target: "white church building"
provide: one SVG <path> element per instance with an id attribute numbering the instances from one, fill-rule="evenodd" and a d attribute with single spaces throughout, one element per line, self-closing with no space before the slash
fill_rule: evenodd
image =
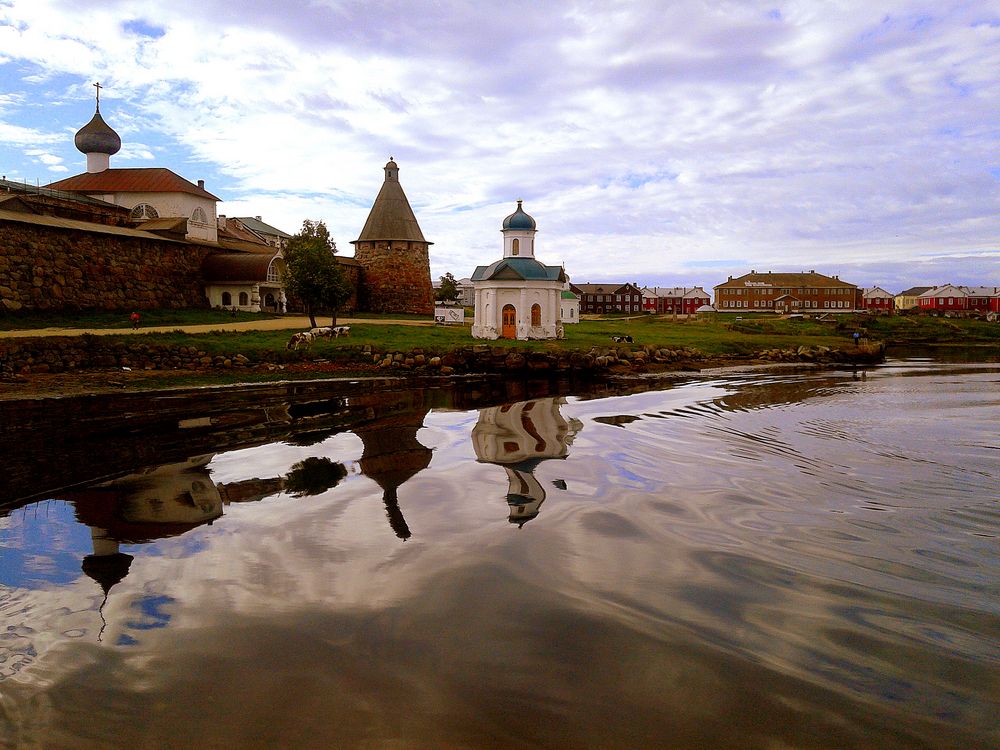
<path id="1" fill-rule="evenodd" d="M 503 258 L 489 265 L 477 267 L 471 278 L 474 288 L 474 319 L 472 334 L 474 338 L 490 339 L 505 338 L 520 340 L 562 338 L 561 296 L 566 286 L 567 277 L 562 266 L 546 266 L 534 258 L 534 243 L 537 230 L 535 220 L 522 209 L 522 201 L 518 199 L 516 211 L 505 218 L 502 225 L 503 243 Z"/>

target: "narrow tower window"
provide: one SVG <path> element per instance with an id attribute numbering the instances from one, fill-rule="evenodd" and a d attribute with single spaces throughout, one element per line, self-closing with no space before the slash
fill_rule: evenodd
<path id="1" fill-rule="evenodd" d="M 512 255 L 515 256 L 519 255 L 519 239 L 515 237 L 512 241 Z"/>

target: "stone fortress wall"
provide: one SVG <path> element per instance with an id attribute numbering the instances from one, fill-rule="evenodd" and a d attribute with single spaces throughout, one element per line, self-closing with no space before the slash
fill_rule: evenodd
<path id="1" fill-rule="evenodd" d="M 173 241 L 37 225 L 0 219 L 0 310 L 119 309 L 187 308 L 207 306 L 200 270 L 203 260 L 212 248 Z"/>

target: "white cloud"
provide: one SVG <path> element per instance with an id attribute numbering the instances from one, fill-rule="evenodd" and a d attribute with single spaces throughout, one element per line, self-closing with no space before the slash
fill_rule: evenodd
<path id="1" fill-rule="evenodd" d="M 553 3 L 497 7 L 459 3 L 244 3 L 237 14 L 223 2 L 95 2 L 85 8 L 60 0 L 12 0 L 0 13 L 0 45 L 18 77 L 0 104 L 5 122 L 52 99 L 50 132 L 79 128 L 94 79 L 103 81 L 102 110 L 126 141 L 118 161 L 162 162 L 193 179 L 208 171 L 227 214 L 238 205 L 294 232 L 305 218 L 324 218 L 346 251 L 382 181 L 381 167 L 391 153 L 401 165 L 401 180 L 432 247 L 432 274 L 464 274 L 499 255 L 499 223 L 520 196 L 539 222 L 539 255 L 544 262 L 564 262 L 573 279 L 716 283 L 720 262 L 767 267 L 896 263 L 927 253 L 997 252 L 1000 161 L 995 123 L 1000 92 L 1000 15 L 987 3 L 936 5 L 792 2 L 776 9 L 769 4 Z M 80 164 L 70 142 L 55 151 L 34 109 L 34 129 L 0 123 L 0 146 L 39 146 Z"/>

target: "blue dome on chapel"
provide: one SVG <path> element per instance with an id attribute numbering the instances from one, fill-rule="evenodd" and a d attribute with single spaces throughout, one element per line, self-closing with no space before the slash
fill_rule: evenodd
<path id="1" fill-rule="evenodd" d="M 536 230 L 536 222 L 532 217 L 523 211 L 522 206 L 522 200 L 517 200 L 517 211 L 503 219 L 502 230 Z"/>

